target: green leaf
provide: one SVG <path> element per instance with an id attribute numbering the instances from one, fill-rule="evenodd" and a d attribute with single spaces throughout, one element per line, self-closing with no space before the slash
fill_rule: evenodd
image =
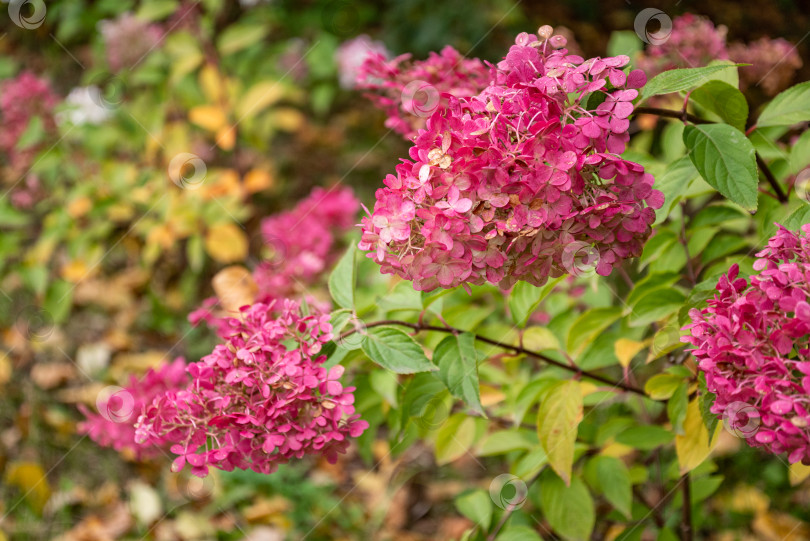
<path id="1" fill-rule="evenodd" d="M 748 210 L 756 210 L 758 180 L 754 147 L 742 132 L 731 126 L 724 124 L 706 124 L 708 125 L 687 126 L 684 131 L 684 142 L 689 150 L 690 158 L 704 179 L 724 196 Z"/>
<path id="2" fill-rule="evenodd" d="M 509 306 L 513 321 L 516 325 L 521 327 L 525 326 L 530 316 L 536 309 L 540 303 L 564 277 L 549 280 L 543 287 L 537 287 L 524 281 L 517 282 L 509 296 Z"/>
<path id="3" fill-rule="evenodd" d="M 785 219 L 782 224 L 786 228 L 794 230 L 798 229 L 803 225 L 810 222 L 810 205 L 805 204 L 800 206 Z"/>
<path id="4" fill-rule="evenodd" d="M 607 47 L 607 55 L 611 57 L 622 55 L 626 55 L 632 59 L 639 52 L 643 49 L 642 43 L 634 31 L 627 30 L 625 31 L 615 31 L 611 33 Z"/>
<path id="5" fill-rule="evenodd" d="M 354 307 L 354 293 L 356 281 L 356 246 L 352 243 L 336 265 L 328 280 L 328 288 L 332 297 L 340 307 L 351 309 Z"/>
<path id="6" fill-rule="evenodd" d="M 455 504 L 460 513 L 472 521 L 485 531 L 489 529 L 493 512 L 493 502 L 487 491 L 481 489 L 458 496 L 455 501 Z"/>
<path id="7" fill-rule="evenodd" d="M 362 342 L 362 350 L 370 359 L 384 368 L 400 374 L 407 374 L 439 370 L 428 359 L 425 355 L 422 347 L 403 331 L 393 327 L 381 326 L 369 329 Z"/>
<path id="8" fill-rule="evenodd" d="M 716 433 L 716 428 L 719 421 L 718 416 L 709 410 L 714 403 L 716 396 L 714 393 L 709 392 L 706 383 L 705 375 L 702 371 L 698 378 L 698 396 L 699 406 L 703 422 L 709 435 L 712 436 Z"/>
<path id="9" fill-rule="evenodd" d="M 655 184 L 655 188 L 659 190 L 664 194 L 665 202 L 661 208 L 656 210 L 656 224 L 660 224 L 667 218 L 674 208 L 684 196 L 692 182 L 700 175 L 692 162 L 686 155 L 679 159 L 669 164 L 664 173 L 657 178 Z"/>
<path id="10" fill-rule="evenodd" d="M 756 123 L 757 127 L 776 126 L 789 126 L 803 122 L 810 121 L 810 81 L 804 81 L 778 94 L 774 99 L 765 106 Z"/>
<path id="11" fill-rule="evenodd" d="M 593 500 L 584 482 L 577 477 L 573 478 L 569 486 L 554 475 L 543 475 L 540 486 L 540 506 L 547 520 L 554 530 L 567 539 L 574 541 L 586 541 L 590 539 L 595 522 L 595 513 Z"/>
<path id="12" fill-rule="evenodd" d="M 644 387 L 645 392 L 654 400 L 668 400 L 683 382 L 683 378 L 670 374 L 657 374 L 648 380 Z"/>
<path id="13" fill-rule="evenodd" d="M 508 527 L 497 536 L 496 541 L 542 541 L 542 539 L 536 531 L 527 526 L 521 525 Z"/>
<path id="14" fill-rule="evenodd" d="M 628 319 L 630 327 L 635 327 L 646 326 L 653 322 L 658 321 L 675 312 L 679 309 L 686 299 L 685 295 L 676 289 L 671 288 L 661 288 L 653 290 L 644 296 L 632 307 L 632 311 Z"/>
<path id="15" fill-rule="evenodd" d="M 673 440 L 674 434 L 666 429 L 656 426 L 646 425 L 644 426 L 638 426 L 627 429 L 616 436 L 616 442 L 641 450 L 651 450 L 662 445 L 669 443 Z"/>
<path id="16" fill-rule="evenodd" d="M 683 381 L 677 388 L 669 400 L 667 406 L 667 411 L 673 431 L 676 435 L 683 435 L 684 431 L 683 424 L 686 416 L 688 403 L 688 385 Z"/>
<path id="17" fill-rule="evenodd" d="M 558 382 L 547 391 L 539 407 L 537 417 L 537 431 L 539 440 L 545 451 L 550 465 L 566 484 L 570 483 L 573 464 L 574 450 L 579 424 L 583 417 L 583 400 L 580 382 L 572 380 Z"/>
<path id="18" fill-rule="evenodd" d="M 435 445 L 435 456 L 437 464 L 441 465 L 446 464 L 455 460 L 466 454 L 474 442 L 476 430 L 475 420 L 462 413 L 458 413 L 451 416 L 446 422 L 442 424 L 437 433 Z"/>
<path id="19" fill-rule="evenodd" d="M 528 432 L 517 428 L 492 432 L 479 446 L 476 453 L 477 456 L 493 456 L 503 454 L 517 450 L 527 450 L 537 445 L 537 441 L 532 441 L 529 436 Z"/>
<path id="20" fill-rule="evenodd" d="M 48 287 L 43 306 L 44 310 L 52 317 L 55 323 L 62 323 L 67 320 L 72 305 L 73 297 L 73 293 L 75 288 L 74 284 L 68 282 L 63 280 L 54 280 Z"/>
<path id="21" fill-rule="evenodd" d="M 697 86 L 710 79 L 711 75 L 722 70 L 743 65 L 741 64 L 723 64 L 696 68 L 675 69 L 662 72 L 654 77 L 643 87 L 640 101 L 643 101 L 652 96 L 688 90 Z"/>
<path id="22" fill-rule="evenodd" d="M 434 350 L 433 361 L 439 368 L 439 376 L 454 397 L 463 400 L 465 404 L 479 414 L 484 415 L 480 400 L 478 369 L 474 335 L 469 333 L 448 336 L 439 343 Z"/>
<path id="23" fill-rule="evenodd" d="M 575 357 L 580 353 L 601 333 L 620 317 L 622 310 L 618 307 L 603 307 L 590 309 L 581 315 L 574 323 L 569 332 L 566 343 L 566 348 L 569 353 Z"/>
<path id="24" fill-rule="evenodd" d="M 795 174 L 799 172 L 810 164 L 810 130 L 808 130 L 803 132 L 791 149 L 789 160 L 789 170 L 791 174 Z"/>
<path id="25" fill-rule="evenodd" d="M 265 24 L 245 23 L 238 23 L 228 26 L 221 34 L 218 41 L 218 48 L 221 54 L 224 56 L 234 53 L 252 45 L 263 39 L 268 34 L 269 29 Z"/>
<path id="26" fill-rule="evenodd" d="M 704 84 L 690 94 L 690 99 L 716 115 L 725 122 L 744 132 L 749 109 L 746 99 L 740 90 L 723 81 L 713 80 Z"/>
<path id="27" fill-rule="evenodd" d="M 586 473 L 589 483 L 602 493 L 607 501 L 611 503 L 615 508 L 629 519 L 631 518 L 632 500 L 632 486 L 630 474 L 625 464 L 618 458 L 606 456 L 596 456 L 587 462 Z"/>

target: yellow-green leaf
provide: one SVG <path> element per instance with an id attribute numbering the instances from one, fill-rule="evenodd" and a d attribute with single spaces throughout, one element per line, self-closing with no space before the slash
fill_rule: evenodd
<path id="1" fill-rule="evenodd" d="M 557 383 L 546 392 L 538 410 L 537 423 L 538 436 L 541 444 L 547 455 L 549 463 L 554 470 L 566 484 L 570 484 L 576 438 L 579 424 L 583 417 L 583 398 L 579 381 L 570 380 Z"/>
<path id="2" fill-rule="evenodd" d="M 714 444 L 710 444 L 708 431 L 703 422 L 697 398 L 688 403 L 685 419 L 683 425 L 684 435 L 676 435 L 675 443 L 681 474 L 687 473 L 701 464 L 709 455 L 718 439 L 713 437 Z M 720 430 L 719 425 L 715 430 Z"/>
<path id="3" fill-rule="evenodd" d="M 457 413 L 450 417 L 439 429 L 436 437 L 435 448 L 435 452 L 437 464 L 441 465 L 446 464 L 461 457 L 466 453 L 474 443 L 476 428 L 474 419 L 462 413 Z"/>

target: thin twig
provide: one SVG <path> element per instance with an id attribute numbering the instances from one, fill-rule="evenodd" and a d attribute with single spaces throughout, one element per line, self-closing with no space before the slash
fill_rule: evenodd
<path id="1" fill-rule="evenodd" d="M 682 476 L 682 485 L 683 503 L 681 529 L 681 537 L 682 541 L 693 541 L 692 521 L 691 512 L 691 496 L 690 477 L 688 472 Z"/>
<path id="2" fill-rule="evenodd" d="M 537 352 L 474 334 L 475 339 L 484 343 L 541 360 L 549 364 L 583 376 L 641 396 L 646 396 L 643 390 L 622 382 L 617 382 L 605 377 L 556 360 Z M 466 331 L 449 326 L 443 327 L 394 320 L 383 320 L 366 324 L 364 328 L 369 328 L 387 325 L 396 325 L 409 328 L 417 332 L 426 331 L 433 331 L 457 335 Z M 337 340 L 341 340 L 359 330 L 355 328 L 342 333 Z"/>

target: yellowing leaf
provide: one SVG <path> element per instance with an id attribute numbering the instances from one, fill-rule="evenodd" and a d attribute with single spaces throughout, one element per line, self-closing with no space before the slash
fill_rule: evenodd
<path id="1" fill-rule="evenodd" d="M 76 259 L 64 265 L 60 270 L 61 277 L 65 280 L 72 283 L 76 283 L 88 276 L 90 269 L 84 261 Z"/>
<path id="2" fill-rule="evenodd" d="M 495 405 L 503 401 L 506 397 L 502 391 L 494 387 L 483 384 L 479 386 L 480 390 L 480 399 L 483 407 L 487 407 Z"/>
<path id="3" fill-rule="evenodd" d="M 227 116 L 221 107 L 213 105 L 203 105 L 192 108 L 189 112 L 189 121 L 211 132 L 217 132 L 223 128 L 227 123 Z"/>
<path id="4" fill-rule="evenodd" d="M 200 70 L 199 77 L 199 81 L 202 92 L 210 103 L 222 103 L 226 95 L 225 86 L 223 78 L 215 66 L 211 64 L 207 64 Z"/>
<path id="5" fill-rule="evenodd" d="M 221 270 L 212 278 L 212 286 L 224 310 L 231 312 L 238 312 L 240 307 L 254 302 L 258 289 L 250 271 L 244 267 L 236 265 L 232 265 Z"/>
<path id="6" fill-rule="evenodd" d="M 92 207 L 92 201 L 86 196 L 82 196 L 75 199 L 68 204 L 67 211 L 69 215 L 73 218 L 78 218 L 84 215 L 89 212 Z"/>
<path id="7" fill-rule="evenodd" d="M 280 82 L 270 81 L 262 81 L 252 86 L 241 98 L 236 106 L 236 111 L 237 119 L 241 120 L 247 117 L 255 116 L 268 106 L 280 100 L 284 94 L 284 89 Z"/>
<path id="8" fill-rule="evenodd" d="M 6 383 L 11 379 L 12 371 L 12 367 L 11 360 L 5 352 L 0 352 L 0 386 Z"/>
<path id="9" fill-rule="evenodd" d="M 435 448 L 436 462 L 440 465 L 446 464 L 461 457 L 466 453 L 474 443 L 476 428 L 474 419 L 462 413 L 457 413 L 450 417 L 439 429 L 436 436 Z"/>
<path id="10" fill-rule="evenodd" d="M 644 343 L 624 338 L 619 338 L 614 344 L 614 350 L 616 356 L 623 367 L 628 367 L 631 361 L 640 351 L 646 347 Z"/>
<path id="11" fill-rule="evenodd" d="M 685 419 L 683 425 L 684 434 L 675 436 L 675 443 L 681 474 L 687 473 L 701 464 L 708 456 L 716 443 L 718 438 L 712 438 L 713 444 L 709 445 L 709 435 L 702 419 L 697 397 L 688 404 Z M 722 429 L 718 425 L 716 430 Z"/>
<path id="12" fill-rule="evenodd" d="M 217 199 L 222 197 L 231 196 L 240 197 L 242 189 L 239 178 L 238 172 L 232 169 L 227 169 L 214 172 L 207 177 L 206 181 L 201 184 L 198 191 L 203 199 Z M 192 215 L 192 224 L 196 217 Z"/>
<path id="13" fill-rule="evenodd" d="M 799 462 L 791 464 L 789 468 L 789 477 L 791 486 L 795 486 L 803 482 L 810 474 L 810 466 L 805 465 Z"/>
<path id="14" fill-rule="evenodd" d="M 229 151 L 234 148 L 236 140 L 236 125 L 232 126 L 224 126 L 216 133 L 216 143 L 222 150 Z"/>
<path id="15" fill-rule="evenodd" d="M 545 394 L 538 411 L 537 420 L 537 431 L 540 442 L 547 455 L 549 463 L 554 470 L 566 484 L 570 484 L 576 438 L 579 424 L 583 417 L 583 407 L 582 390 L 579 381 L 568 380 L 554 384 Z"/>
<path id="16" fill-rule="evenodd" d="M 207 252 L 217 261 L 224 263 L 229 263 L 242 260 L 246 257 L 248 249 L 248 241 L 243 231 L 233 223 L 216 224 L 210 228 L 205 237 L 205 247 Z"/>
<path id="17" fill-rule="evenodd" d="M 532 351 L 551 350 L 560 350 L 560 344 L 555 335 L 548 328 L 537 326 L 531 326 L 523 332 L 522 339 L 523 347 Z"/>
<path id="18" fill-rule="evenodd" d="M 273 123 L 277 129 L 284 131 L 291 132 L 297 131 L 301 127 L 305 120 L 304 115 L 299 110 L 288 107 L 276 109 L 273 113 Z"/>
<path id="19" fill-rule="evenodd" d="M 51 495 L 51 490 L 44 470 L 37 462 L 18 462 L 10 465 L 6 473 L 6 482 L 10 485 L 16 486 L 22 493 L 25 499 L 35 512 L 40 515 Z"/>
<path id="20" fill-rule="evenodd" d="M 259 169 L 253 169 L 245 175 L 243 182 L 244 182 L 244 186 L 248 193 L 254 193 L 265 190 L 273 186 L 274 182 L 273 177 L 267 171 Z"/>

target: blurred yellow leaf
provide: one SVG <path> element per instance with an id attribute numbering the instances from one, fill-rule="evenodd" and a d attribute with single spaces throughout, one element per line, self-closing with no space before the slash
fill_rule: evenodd
<path id="1" fill-rule="evenodd" d="M 171 248 L 176 238 L 175 234 L 167 224 L 160 224 L 151 228 L 147 236 L 147 244 L 155 245 L 167 250 Z"/>
<path id="2" fill-rule="evenodd" d="M 37 462 L 17 462 L 9 465 L 6 475 L 6 482 L 11 485 L 15 486 L 24 494 L 22 495 L 36 513 L 41 514 L 43 509 L 51 495 L 51 490 L 44 470 Z"/>
<path id="3" fill-rule="evenodd" d="M 236 125 L 232 126 L 224 126 L 216 133 L 216 143 L 222 150 L 229 151 L 234 148 L 236 140 Z"/>
<path id="4" fill-rule="evenodd" d="M 247 173 L 244 178 L 244 186 L 248 193 L 254 193 L 265 190 L 273 186 L 274 182 L 273 177 L 267 171 L 259 169 L 253 169 Z"/>
<path id="5" fill-rule="evenodd" d="M 258 289 L 250 271 L 244 267 L 236 265 L 232 265 L 221 270 L 212 278 L 212 286 L 224 310 L 231 312 L 237 312 L 240 307 L 254 302 Z"/>
<path id="6" fill-rule="evenodd" d="M 740 484 L 732 490 L 727 503 L 730 510 L 742 513 L 760 513 L 765 511 L 769 508 L 770 502 L 769 498 L 760 490 L 752 486 Z"/>
<path id="7" fill-rule="evenodd" d="M 580 382 L 570 380 L 556 383 L 546 392 L 538 410 L 537 419 L 537 431 L 540 443 L 545 451 L 552 468 L 566 484 L 570 485 L 575 445 L 579 424 L 583 417 L 583 400 Z"/>
<path id="8" fill-rule="evenodd" d="M 245 233 L 237 226 L 231 223 L 225 223 L 212 226 L 208 231 L 205 238 L 205 246 L 206 250 L 212 258 L 219 262 L 226 263 L 236 262 L 242 260 L 246 257 L 248 249 L 248 242 Z"/>
<path id="9" fill-rule="evenodd" d="M 304 124 L 305 117 L 299 110 L 288 107 L 283 108 L 279 108 L 273 111 L 273 123 L 275 127 L 281 130 L 291 132 L 297 131 Z"/>
<path id="10" fill-rule="evenodd" d="M 239 179 L 239 175 L 234 169 L 225 169 L 227 170 L 216 171 L 209 175 L 210 180 L 202 184 L 199 190 L 200 195 L 205 199 L 213 199 L 225 196 L 231 196 L 240 197 L 242 189 Z"/>
<path id="11" fill-rule="evenodd" d="M 223 128 L 227 122 L 227 116 L 220 106 L 214 105 L 202 105 L 192 108 L 189 112 L 189 119 L 192 123 L 212 132 L 217 132 Z"/>
<path id="12" fill-rule="evenodd" d="M 202 92 L 210 103 L 223 103 L 226 95 L 224 80 L 222 76 L 214 65 L 210 64 L 206 64 L 201 69 L 199 75 L 199 81 Z"/>
<path id="13" fill-rule="evenodd" d="M 90 269 L 84 261 L 76 259 L 62 266 L 60 273 L 61 277 L 65 280 L 72 283 L 77 283 L 89 275 Z"/>
<path id="14" fill-rule="evenodd" d="M 131 204 L 120 202 L 109 205 L 111 206 L 107 207 L 107 216 L 109 220 L 119 223 L 129 221 L 134 215 L 134 209 Z"/>
<path id="15" fill-rule="evenodd" d="M 628 367 L 631 361 L 640 351 L 646 347 L 644 343 L 624 338 L 619 338 L 614 344 L 614 352 L 620 363 L 624 367 Z"/>
<path id="16" fill-rule="evenodd" d="M 245 93 L 239 101 L 236 107 L 236 112 L 237 120 L 255 116 L 265 108 L 281 99 L 284 94 L 284 88 L 279 82 L 271 81 L 263 81 L 255 84 L 249 89 Z"/>
<path id="17" fill-rule="evenodd" d="M 522 339 L 523 347 L 533 351 L 552 350 L 556 350 L 560 349 L 560 345 L 559 341 L 553 333 L 548 328 L 537 326 L 532 326 L 525 330 L 522 335 Z"/>
<path id="18" fill-rule="evenodd" d="M 12 373 L 12 367 L 11 362 L 8 356 L 5 352 L 0 352 L 0 386 L 6 383 L 10 380 Z"/>
<path id="19" fill-rule="evenodd" d="M 92 207 L 92 202 L 90 198 L 86 196 L 82 196 L 75 199 L 68 204 L 67 211 L 69 215 L 73 218 L 78 218 L 84 215 L 89 212 Z"/>
<path id="20" fill-rule="evenodd" d="M 497 388 L 483 384 L 480 387 L 480 397 L 482 406 L 487 407 L 500 403 L 505 399 L 505 394 Z"/>
<path id="21" fill-rule="evenodd" d="M 681 474 L 685 474 L 698 466 L 707 458 L 717 441 L 717 438 L 712 438 L 713 444 L 709 444 L 709 434 L 703 422 L 697 397 L 687 405 L 687 411 L 683 426 L 684 435 L 676 435 L 675 443 Z M 715 430 L 721 430 L 719 423 Z"/>
<path id="22" fill-rule="evenodd" d="M 805 465 L 799 462 L 791 464 L 789 468 L 789 477 L 791 486 L 795 486 L 803 482 L 810 474 L 810 466 Z"/>
<path id="23" fill-rule="evenodd" d="M 758 514 L 752 524 L 753 529 L 760 539 L 764 541 L 805 541 L 810 538 L 810 527 L 805 523 L 786 513 L 768 512 Z"/>

